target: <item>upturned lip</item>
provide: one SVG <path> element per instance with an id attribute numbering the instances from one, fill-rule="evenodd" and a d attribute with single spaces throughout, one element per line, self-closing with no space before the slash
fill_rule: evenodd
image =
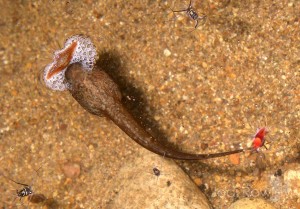
<path id="1" fill-rule="evenodd" d="M 76 43 L 78 42 L 72 42 L 68 47 L 55 53 L 55 58 L 52 66 L 53 66 L 51 70 L 50 69 L 46 76 L 46 79 L 49 79 L 66 68 L 70 63 L 70 60 L 71 62 L 75 50 L 78 44 Z"/>

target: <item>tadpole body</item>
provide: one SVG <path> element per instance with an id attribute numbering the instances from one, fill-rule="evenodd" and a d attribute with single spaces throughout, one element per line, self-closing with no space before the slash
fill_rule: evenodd
<path id="1" fill-rule="evenodd" d="M 134 118 L 125 108 L 121 101 L 121 93 L 116 83 L 111 79 L 107 73 L 97 67 L 88 72 L 82 69 L 82 65 L 79 63 L 75 63 L 68 66 L 65 75 L 66 80 L 70 86 L 69 91 L 78 103 L 86 110 L 90 113 L 99 116 L 105 116 L 111 120 L 132 139 L 139 144 L 150 151 L 165 157 L 182 160 L 199 160 L 224 156 L 245 151 L 242 149 L 225 152 L 209 154 L 195 154 L 185 153 L 165 145 L 160 141 L 149 134 Z"/>

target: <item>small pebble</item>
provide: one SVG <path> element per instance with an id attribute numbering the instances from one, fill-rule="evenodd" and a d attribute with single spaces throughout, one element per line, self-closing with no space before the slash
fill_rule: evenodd
<path id="1" fill-rule="evenodd" d="M 202 179 L 197 177 L 193 179 L 193 180 L 197 186 L 200 186 L 202 183 Z"/>
<path id="2" fill-rule="evenodd" d="M 65 176 L 68 178 L 77 178 L 80 174 L 80 165 L 76 163 L 70 162 L 66 163 L 65 163 L 62 168 Z"/>
<path id="3" fill-rule="evenodd" d="M 275 209 L 275 207 L 270 203 L 263 199 L 257 198 L 245 198 L 237 201 L 230 205 L 231 206 L 227 209 Z"/>
<path id="4" fill-rule="evenodd" d="M 283 177 L 284 175 L 284 181 L 287 186 L 287 191 L 288 191 L 290 195 L 300 196 L 300 168 L 299 164 L 295 164 L 291 165 L 291 167 L 292 168 L 285 171 Z"/>
<path id="5" fill-rule="evenodd" d="M 218 182 L 220 182 L 221 178 L 219 175 L 216 175 L 215 177 L 215 181 Z"/>
<path id="6" fill-rule="evenodd" d="M 167 58 L 168 57 L 171 55 L 171 51 L 170 50 L 166 48 L 165 50 L 164 48 L 164 54 Z"/>
<path id="7" fill-rule="evenodd" d="M 237 152 L 236 154 L 229 155 L 230 162 L 235 165 L 239 165 L 240 163 L 240 156 Z"/>

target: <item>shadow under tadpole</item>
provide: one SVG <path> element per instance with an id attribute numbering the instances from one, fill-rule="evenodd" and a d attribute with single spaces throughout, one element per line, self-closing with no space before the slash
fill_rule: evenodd
<path id="1" fill-rule="evenodd" d="M 96 63 L 96 66 L 106 72 L 118 86 L 122 94 L 122 103 L 126 108 L 133 116 L 140 125 L 148 132 L 154 137 L 160 140 L 160 143 L 178 150 L 180 150 L 176 145 L 169 143 L 165 133 L 162 130 L 151 114 L 151 112 L 155 112 L 154 108 L 147 102 L 146 97 L 142 90 L 137 88 L 136 85 L 129 81 L 126 77 L 124 72 L 128 72 L 126 60 L 116 51 L 105 51 L 105 50 L 99 53 L 99 58 Z"/>

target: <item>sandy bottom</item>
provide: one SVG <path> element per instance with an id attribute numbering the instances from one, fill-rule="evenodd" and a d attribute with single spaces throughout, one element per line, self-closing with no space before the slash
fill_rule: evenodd
<path id="1" fill-rule="evenodd" d="M 241 197 L 261 197 L 285 208 L 296 208 L 299 203 L 299 193 L 273 193 L 281 189 L 273 180 L 275 174 L 280 168 L 283 174 L 276 177 L 282 179 L 285 171 L 299 165 L 300 135 L 300 85 L 300 1 L 295 0 L 235 1 L 225 0 L 193 2 L 194 10 L 207 15 L 207 21 L 194 30 L 194 23 L 183 13 L 176 13 L 176 19 L 169 8 L 184 9 L 190 2 L 145 0 L 141 1 L 92 1 L 28 1 L 24 0 L 8 1 L 0 0 L 0 56 L 1 60 L 0 79 L 0 173 L 18 182 L 33 185 L 35 192 L 43 194 L 53 202 L 47 204 L 30 204 L 30 208 L 104 208 L 109 200 L 102 198 L 120 168 L 134 157 L 140 147 L 108 120 L 90 115 L 80 107 L 68 92 L 54 92 L 43 86 L 39 79 L 40 70 L 51 61 L 54 51 L 61 48 L 65 39 L 74 34 L 85 34 L 91 37 L 99 52 L 102 65 L 120 84 L 125 104 L 150 132 L 165 139 L 186 151 L 197 153 L 212 153 L 246 146 L 259 127 L 268 126 L 267 149 L 262 148 L 266 163 L 257 163 L 255 155 L 244 153 L 232 158 L 227 157 L 199 162 L 179 162 L 180 166 L 187 172 L 216 208 L 225 208 Z M 5 178 L 0 178 L 0 208 L 22 207 L 27 205 L 26 200 L 15 200 L 15 190 L 23 187 Z M 79 176 L 67 176 L 66 171 L 79 172 L 78 166 L 80 170 Z M 282 187 L 287 187 L 283 181 Z"/>

